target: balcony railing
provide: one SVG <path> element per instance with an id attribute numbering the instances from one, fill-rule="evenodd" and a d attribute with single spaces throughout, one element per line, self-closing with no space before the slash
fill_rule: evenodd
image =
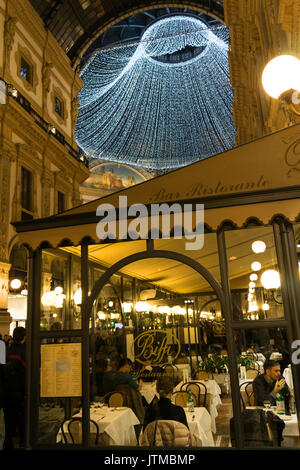
<path id="1" fill-rule="evenodd" d="M 53 135 L 67 150 L 70 155 L 78 161 L 84 164 L 88 169 L 89 163 L 88 159 L 80 148 L 74 149 L 65 139 L 64 135 L 60 132 L 57 129 L 54 125 L 45 121 L 32 107 L 30 102 L 13 86 L 0 79 L 0 82 L 5 85 L 1 87 L 1 91 L 5 93 L 6 88 L 6 95 L 11 97 L 25 109 L 33 118 L 36 124 L 47 133 Z M 0 99 L 0 103 L 3 102 L 3 98 L 2 101 Z"/>

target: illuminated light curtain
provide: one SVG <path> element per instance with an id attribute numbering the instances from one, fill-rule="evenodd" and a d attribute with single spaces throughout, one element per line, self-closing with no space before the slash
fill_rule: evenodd
<path id="1" fill-rule="evenodd" d="M 230 84 L 227 53 L 229 48 L 223 38 L 227 37 L 227 27 L 221 26 L 216 34 L 197 18 L 182 15 L 164 18 L 154 23 L 146 29 L 139 43 L 97 51 L 84 68 L 81 75 L 85 85 L 80 93 L 80 106 L 76 129 L 76 137 L 78 144 L 88 155 L 106 160 L 142 166 L 153 169 L 163 169 L 180 167 L 234 147 L 235 133 L 232 116 L 233 91 Z M 194 47 L 194 55 L 185 49 Z"/>

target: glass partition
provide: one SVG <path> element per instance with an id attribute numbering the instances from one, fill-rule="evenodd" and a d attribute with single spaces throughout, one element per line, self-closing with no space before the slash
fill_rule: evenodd
<path id="1" fill-rule="evenodd" d="M 281 283 L 277 259 L 272 227 L 257 227 L 231 231 L 226 232 L 226 242 L 229 278 L 233 305 L 233 316 L 234 320 L 260 320 L 281 319 L 285 317 L 280 287 Z"/>

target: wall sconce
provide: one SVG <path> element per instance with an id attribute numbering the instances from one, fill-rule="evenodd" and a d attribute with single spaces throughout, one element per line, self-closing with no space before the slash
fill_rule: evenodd
<path id="1" fill-rule="evenodd" d="M 14 278 L 16 279 L 13 279 L 10 283 L 11 288 L 15 290 L 19 289 L 20 288 L 22 284 L 20 279 Z"/>
<path id="2" fill-rule="evenodd" d="M 75 304 L 77 305 L 81 305 L 82 301 L 82 292 L 81 288 L 80 288 L 76 290 L 73 297 L 74 301 Z"/>
<path id="3" fill-rule="evenodd" d="M 262 77 L 262 84 L 267 94 L 276 99 L 278 99 L 288 105 L 291 110 L 297 115 L 300 116 L 300 112 L 294 106 L 300 104 L 300 60 L 293 56 L 289 55 L 280 55 L 269 62 L 264 69 Z"/>

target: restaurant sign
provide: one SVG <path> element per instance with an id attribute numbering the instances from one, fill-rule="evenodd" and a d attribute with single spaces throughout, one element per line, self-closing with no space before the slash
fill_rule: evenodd
<path id="1" fill-rule="evenodd" d="M 176 336 L 172 332 L 172 330 L 147 330 L 136 337 L 134 341 L 135 356 L 135 360 L 141 364 L 146 365 L 150 364 L 154 366 L 163 366 L 174 360 L 179 356 L 181 347 L 180 342 Z"/>

